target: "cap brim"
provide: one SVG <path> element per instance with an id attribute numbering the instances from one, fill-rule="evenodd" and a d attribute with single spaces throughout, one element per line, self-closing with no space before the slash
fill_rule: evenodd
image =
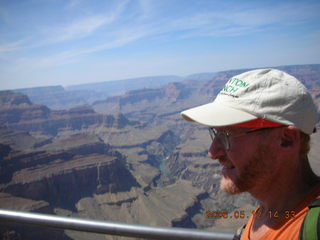
<path id="1" fill-rule="evenodd" d="M 181 114 L 184 119 L 188 121 L 196 122 L 207 126 L 216 127 L 228 126 L 245 122 L 257 119 L 257 117 L 249 113 L 243 111 L 219 104 L 214 102 L 207 104 L 203 105 L 183 111 Z"/>

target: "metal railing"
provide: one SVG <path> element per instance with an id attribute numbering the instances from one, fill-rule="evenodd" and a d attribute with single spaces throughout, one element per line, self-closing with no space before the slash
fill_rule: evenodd
<path id="1" fill-rule="evenodd" d="M 233 238 L 233 234 L 227 233 L 209 231 L 180 228 L 159 227 L 142 225 L 129 224 L 101 221 L 67 217 L 34 213 L 3 210 L 0 209 L 0 225 L 2 221 L 24 224 L 28 224 L 56 228 L 80 231 L 104 234 L 132 237 L 152 239 L 196 239 L 225 240 L 229 240 Z"/>

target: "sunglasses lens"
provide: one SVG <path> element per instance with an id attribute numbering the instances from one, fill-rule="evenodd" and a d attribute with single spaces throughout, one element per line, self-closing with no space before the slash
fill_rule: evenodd
<path id="1" fill-rule="evenodd" d="M 229 143 L 227 135 L 225 133 L 221 133 L 219 137 L 219 140 L 220 142 L 223 146 L 225 150 L 228 150 L 229 148 Z"/>
<path id="2" fill-rule="evenodd" d="M 217 139 L 221 145 L 222 145 L 225 150 L 228 150 L 229 149 L 229 145 L 228 136 L 223 132 L 219 132 L 219 133 L 213 129 L 211 128 L 209 128 L 209 132 L 212 140 L 213 142 L 214 138 L 218 138 Z"/>

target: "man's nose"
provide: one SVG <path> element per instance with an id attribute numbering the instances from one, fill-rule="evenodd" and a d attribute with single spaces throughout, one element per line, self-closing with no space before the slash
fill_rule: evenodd
<path id="1" fill-rule="evenodd" d="M 208 157 L 214 160 L 219 159 L 221 157 L 225 155 L 225 151 L 223 146 L 217 138 L 214 138 L 209 149 L 208 153 Z"/>

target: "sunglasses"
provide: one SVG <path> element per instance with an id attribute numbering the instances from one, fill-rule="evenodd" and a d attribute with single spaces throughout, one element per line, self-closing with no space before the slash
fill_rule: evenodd
<path id="1" fill-rule="evenodd" d="M 213 141 L 216 137 L 222 146 L 223 146 L 224 150 L 229 150 L 230 148 L 230 138 L 234 138 L 238 137 L 243 136 L 250 133 L 262 131 L 269 129 L 273 129 L 278 128 L 280 127 L 270 127 L 255 129 L 247 131 L 242 133 L 236 134 L 231 134 L 228 132 L 222 131 L 218 131 L 215 129 L 211 127 L 209 129 L 210 136 L 212 140 Z M 284 126 L 279 126 L 282 127 Z"/>

